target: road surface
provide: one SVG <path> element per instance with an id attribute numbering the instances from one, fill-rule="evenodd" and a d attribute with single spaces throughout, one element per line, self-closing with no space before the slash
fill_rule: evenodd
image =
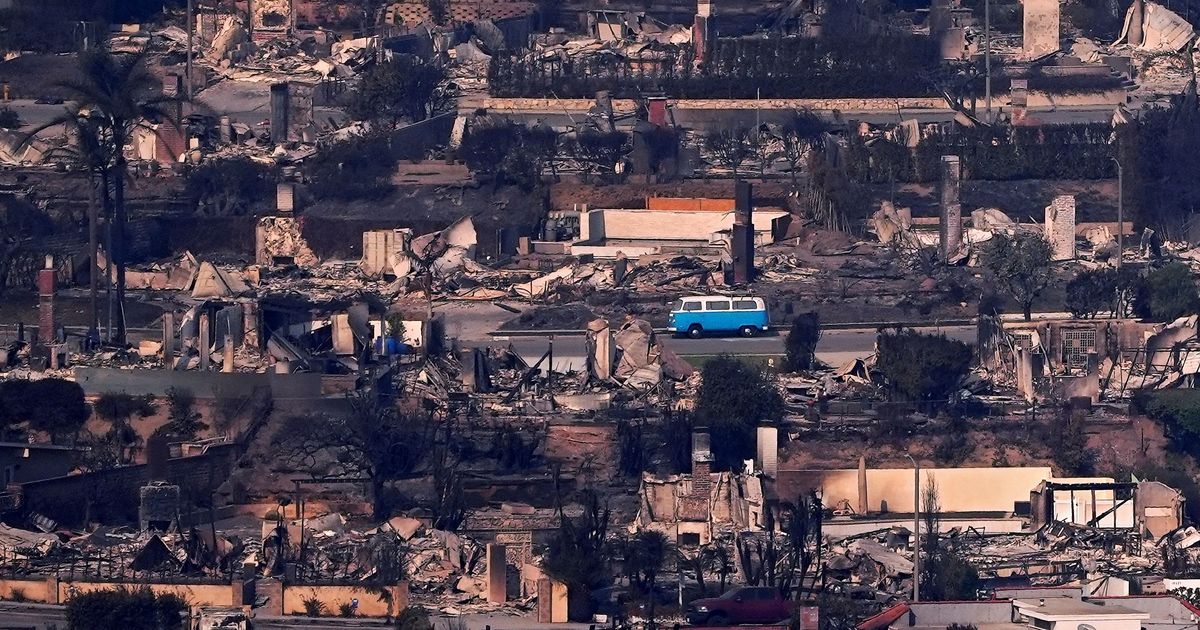
<path id="1" fill-rule="evenodd" d="M 67 630 L 65 606 L 24 603 L 0 602 L 0 630 Z M 435 630 L 482 630 L 489 626 L 494 630 L 532 630 L 536 629 L 579 630 L 588 628 L 590 624 L 539 624 L 526 617 L 515 617 L 504 615 L 464 615 L 454 620 L 436 615 L 433 619 Z M 254 630 L 332 630 L 383 629 L 395 627 L 381 619 L 369 619 L 311 618 L 293 616 L 289 617 L 258 617 L 253 622 Z"/>
<path id="2" fill-rule="evenodd" d="M 725 353 L 746 356 L 778 356 L 784 354 L 784 334 L 772 332 L 763 336 L 747 339 L 734 336 L 706 337 L 697 340 L 660 335 L 668 349 L 682 356 L 715 355 Z M 864 358 L 873 353 L 876 333 L 876 328 L 825 330 L 816 350 L 818 359 L 832 365 L 839 365 L 855 358 Z M 554 368 L 560 371 L 584 369 L 585 364 L 584 337 L 580 335 L 554 337 Z M 492 337 L 488 345 L 503 347 L 509 344 L 528 362 L 533 363 L 545 353 L 549 345 L 549 336 L 505 336 L 501 334 Z M 922 327 L 922 332 L 941 333 L 953 339 L 974 343 L 977 329 L 973 326 Z"/>
<path id="3" fill-rule="evenodd" d="M 2 602 L 0 606 L 0 630 L 67 630 L 65 611 L 65 607 L 39 604 L 18 603 Z"/>

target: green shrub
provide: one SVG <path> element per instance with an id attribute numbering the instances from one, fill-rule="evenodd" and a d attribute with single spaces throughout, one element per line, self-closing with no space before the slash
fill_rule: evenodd
<path id="1" fill-rule="evenodd" d="M 11 130 L 19 128 L 22 124 L 19 114 L 10 108 L 6 107 L 0 109 L 0 128 Z"/>
<path id="2" fill-rule="evenodd" d="M 777 422 L 783 414 L 784 402 L 775 380 L 770 374 L 751 367 L 729 355 L 721 355 L 707 362 L 702 369 L 702 381 L 697 398 L 696 413 L 700 425 L 708 427 L 711 439 L 711 448 L 715 464 L 723 469 L 737 469 L 745 459 L 754 455 L 756 427 L 763 423 Z"/>
<path id="3" fill-rule="evenodd" d="M 1135 310 L 1140 316 L 1158 321 L 1172 321 L 1180 317 L 1196 314 L 1200 309 L 1200 298 L 1189 267 L 1186 264 L 1175 262 L 1150 272 L 1145 279 L 1145 289 L 1137 294 L 1135 301 Z"/>
<path id="4" fill-rule="evenodd" d="M 305 611 L 305 615 L 309 617 L 320 617 L 325 615 L 328 611 L 326 605 L 316 597 L 302 598 L 302 603 Z"/>
<path id="5" fill-rule="evenodd" d="M 711 53 L 705 63 L 696 65 L 691 50 L 661 68 L 631 72 L 625 63 L 614 63 L 598 55 L 579 59 L 527 59 L 505 54 L 494 55 L 488 70 L 489 88 L 494 96 L 521 97 L 591 98 L 601 89 L 619 98 L 638 98 L 645 92 L 662 92 L 674 98 L 839 98 L 879 96 L 902 97 L 932 96 L 937 93 L 931 82 L 912 79 L 933 72 L 940 62 L 936 44 L 928 38 L 893 32 L 877 32 L 840 28 L 821 37 L 718 38 L 713 41 Z"/>
<path id="6" fill-rule="evenodd" d="M 1052 421 L 1044 438 L 1044 443 L 1053 445 L 1053 459 L 1060 472 L 1068 476 L 1089 476 L 1094 475 L 1099 453 L 1094 449 L 1089 447 L 1085 427 L 1085 415 L 1083 411 L 1064 406 Z"/>
<path id="7" fill-rule="evenodd" d="M 1161 424 L 1167 437 L 1178 450 L 1200 456 L 1200 390 L 1192 389 L 1141 391 L 1134 399 L 1135 406 L 1148 416 Z"/>
<path id="8" fill-rule="evenodd" d="M 277 172 L 275 168 L 261 164 L 246 157 L 239 156 L 206 161 L 188 172 L 185 191 L 195 209 L 205 215 L 222 217 L 246 215 L 261 207 L 272 207 L 277 184 Z"/>
<path id="9" fill-rule="evenodd" d="M 894 398 L 930 404 L 935 407 L 945 404 L 956 391 L 968 371 L 972 355 L 970 346 L 963 342 L 949 339 L 944 336 L 920 333 L 910 329 L 880 330 L 878 337 L 878 353 L 876 371 L 883 376 Z"/>
<path id="10" fill-rule="evenodd" d="M 817 345 L 821 336 L 821 332 L 819 315 L 815 312 L 799 314 L 794 320 L 785 340 L 786 357 L 785 363 L 788 370 L 793 371 L 809 370 L 812 366 Z"/>
<path id="11" fill-rule="evenodd" d="M 177 440 L 195 440 L 199 432 L 208 429 L 209 425 L 203 422 L 201 414 L 194 410 L 195 398 L 191 391 L 172 387 L 167 390 L 168 422 L 154 432 L 158 435 Z"/>
<path id="12" fill-rule="evenodd" d="M 117 627 L 123 630 L 181 630 L 183 626 L 182 614 L 188 610 L 188 604 L 176 595 L 156 595 L 147 588 L 130 589 L 121 587 L 114 590 L 100 590 L 71 596 L 66 605 L 67 630 L 112 630 Z"/>
<path id="13" fill-rule="evenodd" d="M 154 403 L 154 397 L 149 395 L 145 396 L 133 396 L 122 392 L 118 393 L 108 393 L 100 394 L 93 406 L 97 415 L 110 422 L 127 420 L 135 415 L 144 418 L 154 414 L 157 409 Z"/>
<path id="14" fill-rule="evenodd" d="M 433 630 L 433 626 L 430 618 L 429 612 L 423 608 L 418 606 L 416 607 L 406 607 L 396 618 L 395 630 Z"/>
<path id="15" fill-rule="evenodd" d="M 35 381 L 11 380 L 0 382 L 0 424 L 7 425 L 28 421 L 31 428 L 49 433 L 53 436 L 73 433 L 79 430 L 90 416 L 91 412 L 85 400 L 82 387 L 74 382 L 56 378 L 47 378 Z"/>

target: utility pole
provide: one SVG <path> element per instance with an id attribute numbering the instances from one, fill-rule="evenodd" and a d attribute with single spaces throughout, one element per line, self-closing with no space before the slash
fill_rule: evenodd
<path id="1" fill-rule="evenodd" d="M 1124 249 L 1123 242 L 1124 225 L 1123 218 L 1123 168 L 1119 159 L 1114 156 L 1113 160 L 1117 167 L 1118 173 L 1118 233 L 1117 237 L 1118 243 L 1118 256 L 1116 262 L 1116 269 L 1121 270 Z"/>
<path id="2" fill-rule="evenodd" d="M 195 26 L 194 8 L 193 4 L 195 0 L 187 0 L 187 39 L 186 72 L 187 88 L 186 93 L 189 103 L 193 97 L 193 34 Z"/>
<path id="3" fill-rule="evenodd" d="M 760 111 L 761 88 L 756 88 L 755 111 L 755 134 L 759 133 L 759 130 L 761 126 Z"/>
<path id="4" fill-rule="evenodd" d="M 914 552 L 914 568 L 912 592 L 912 602 L 919 602 L 919 584 L 921 573 L 920 550 L 921 541 L 920 532 L 920 470 L 919 465 L 911 455 L 906 454 L 914 468 L 914 505 L 913 530 L 914 542 L 913 546 Z"/>
<path id="5" fill-rule="evenodd" d="M 986 122 L 990 124 L 993 122 L 992 113 L 991 67 L 991 48 L 990 25 L 990 0 L 985 0 L 985 116 Z"/>

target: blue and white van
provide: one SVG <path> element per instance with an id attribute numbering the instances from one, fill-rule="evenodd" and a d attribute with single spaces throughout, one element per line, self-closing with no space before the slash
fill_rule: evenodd
<path id="1" fill-rule="evenodd" d="M 699 338 L 706 333 L 725 333 L 736 332 L 744 337 L 752 337 L 769 329 L 769 318 L 765 302 L 762 298 L 714 295 L 685 297 L 673 303 L 668 322 L 668 331 L 678 334 L 685 334 L 692 338 Z"/>

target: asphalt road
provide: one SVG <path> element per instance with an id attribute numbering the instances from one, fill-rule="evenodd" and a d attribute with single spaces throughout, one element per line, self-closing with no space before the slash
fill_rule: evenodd
<path id="1" fill-rule="evenodd" d="M 0 630 L 67 630 L 65 607 L 22 603 L 0 603 Z M 528 618 L 502 615 L 464 615 L 454 622 L 446 617 L 433 617 L 435 630 L 450 630 L 460 628 L 468 630 L 482 630 L 489 626 L 494 630 L 522 630 L 543 629 L 574 630 L 587 628 L 590 624 L 539 624 Z M 355 619 L 321 618 L 292 617 L 261 617 L 254 620 L 254 630 L 345 630 L 393 627 L 380 619 Z"/>
<path id="2" fill-rule="evenodd" d="M 32 604 L 0 603 L 0 630 L 65 630 L 67 626 L 65 612 L 65 607 Z"/>
<path id="3" fill-rule="evenodd" d="M 784 354 L 784 334 L 773 332 L 762 336 L 748 339 L 735 336 L 705 337 L 700 339 L 676 338 L 666 335 L 661 336 L 667 348 L 682 356 L 711 355 L 726 353 L 745 356 L 776 356 Z M 874 352 L 876 328 L 825 330 L 818 345 L 817 357 L 830 365 L 839 365 L 849 360 L 868 356 Z M 554 337 L 554 365 L 557 370 L 584 369 L 584 338 L 580 335 Z M 503 347 L 509 344 L 529 363 L 536 361 L 546 352 L 549 345 L 549 336 L 498 336 L 493 337 L 490 345 Z M 953 339 L 974 343 L 977 329 L 973 326 L 922 327 L 923 332 L 940 332 Z"/>
<path id="4" fill-rule="evenodd" d="M 738 123 L 753 126 L 755 122 L 777 124 L 782 122 L 792 114 L 792 110 L 774 109 L 756 112 L 752 109 L 735 110 L 686 108 L 674 110 L 674 121 L 683 127 L 701 129 Z M 838 112 L 843 120 L 856 120 L 873 124 L 893 124 L 902 119 L 914 119 L 923 124 L 952 122 L 956 112 L 948 108 L 931 109 L 905 109 L 898 113 L 895 109 L 881 110 L 849 110 Z M 1081 106 L 1065 106 L 1052 109 L 1033 109 L 1029 114 L 1049 124 L 1072 124 L 1110 122 L 1116 106 L 1102 105 L 1085 105 Z M 534 111 L 506 112 L 506 116 L 515 120 L 538 121 L 557 127 L 571 126 L 581 118 L 582 114 L 546 109 Z M 832 121 L 832 112 L 821 111 L 817 114 Z"/>

